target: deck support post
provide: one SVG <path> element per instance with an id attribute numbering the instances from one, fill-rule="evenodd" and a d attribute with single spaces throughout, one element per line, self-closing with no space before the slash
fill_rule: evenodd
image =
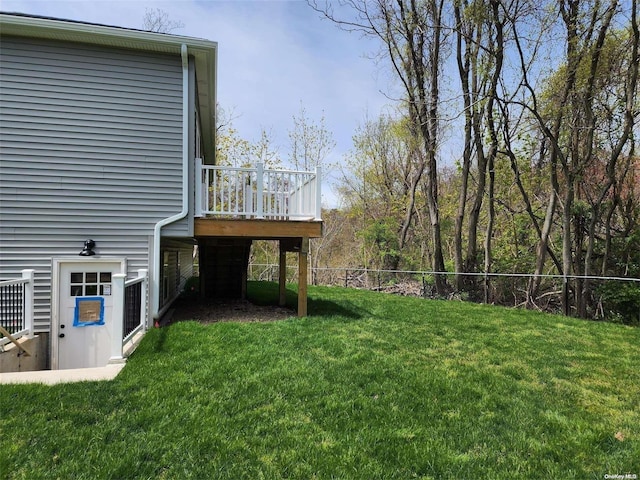
<path id="1" fill-rule="evenodd" d="M 281 239 L 280 243 L 279 262 L 279 296 L 278 305 L 282 307 L 286 306 L 286 252 Z"/>
<path id="2" fill-rule="evenodd" d="M 247 294 L 248 272 L 248 267 L 246 267 L 242 270 L 241 275 L 242 276 L 241 283 L 241 297 L 242 301 L 247 299 Z"/>
<path id="3" fill-rule="evenodd" d="M 298 256 L 298 317 L 303 317 L 307 316 L 307 286 L 308 264 L 309 240 L 308 236 L 301 239 L 301 245 Z"/>

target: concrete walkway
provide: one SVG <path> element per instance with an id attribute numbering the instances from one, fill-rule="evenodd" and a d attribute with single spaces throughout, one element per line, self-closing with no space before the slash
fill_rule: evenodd
<path id="1" fill-rule="evenodd" d="M 113 380 L 120 372 L 126 364 L 126 360 L 135 350 L 144 336 L 145 331 L 140 331 L 123 346 L 123 359 L 117 363 L 110 364 L 104 367 L 71 369 L 47 370 L 0 373 L 0 384 L 18 384 L 37 383 L 51 385 L 62 383 L 70 383 L 86 381 L 96 381 Z"/>
<path id="2" fill-rule="evenodd" d="M 126 365 L 126 360 L 135 350 L 144 336 L 144 330 L 136 334 L 123 348 L 123 354 L 124 358 L 121 362 L 110 364 L 104 367 L 71 369 L 49 370 L 18 372 L 0 373 L 0 384 L 16 384 L 39 383 L 48 385 L 52 385 L 60 383 L 70 383 L 86 381 L 101 381 L 114 379 Z"/>
<path id="3" fill-rule="evenodd" d="M 107 365 L 104 367 L 76 369 L 52 370 L 46 370 L 26 372 L 22 372 L 0 373 L 0 384 L 14 384 L 37 383 L 52 385 L 60 383 L 69 383 L 85 381 L 94 381 L 111 380 L 115 378 L 124 367 L 125 363 Z"/>

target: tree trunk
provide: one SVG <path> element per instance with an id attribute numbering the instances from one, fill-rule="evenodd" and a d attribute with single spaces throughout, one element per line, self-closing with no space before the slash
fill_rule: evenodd
<path id="1" fill-rule="evenodd" d="M 489 160 L 488 164 L 489 170 L 489 185 L 488 190 L 489 194 L 488 201 L 489 210 L 486 230 L 484 250 L 484 268 L 485 274 L 491 273 L 492 267 L 492 240 L 495 215 L 495 200 L 494 196 L 495 186 L 494 156 L 492 155 Z M 485 278 L 484 293 L 484 299 L 485 303 L 490 303 L 490 285 L 488 274 Z"/>
<path id="2" fill-rule="evenodd" d="M 500 18 L 499 11 L 499 3 L 494 0 L 491 1 L 493 27 L 495 30 L 495 39 L 491 42 L 493 47 L 493 52 L 495 56 L 495 65 L 489 88 L 486 112 L 486 123 L 489 130 L 490 144 L 490 148 L 487 157 L 487 164 L 489 176 L 489 196 L 488 201 L 489 211 L 486 230 L 485 241 L 485 259 L 484 270 L 486 274 L 490 274 L 492 267 L 492 245 L 493 229 L 495 218 L 495 161 L 498 150 L 498 144 L 497 131 L 494 119 L 494 104 L 497 97 L 497 88 L 502 69 L 504 48 L 503 39 L 503 24 Z M 487 275 L 485 283 L 485 303 L 489 303 L 490 299 L 490 287 Z"/>
<path id="3" fill-rule="evenodd" d="M 463 288 L 464 277 L 460 274 L 466 270 L 463 261 L 463 230 L 464 220 L 467 203 L 468 184 L 471 160 L 471 95 L 469 85 L 469 70 L 470 66 L 468 41 L 469 31 L 463 32 L 462 13 L 460 7 L 460 3 L 456 2 L 454 6 L 454 10 L 456 21 L 456 56 L 463 94 L 465 122 L 464 129 L 464 145 L 461 174 L 461 185 L 458 197 L 458 203 L 454 234 L 454 263 L 456 275 L 455 280 L 456 290 L 460 292 Z M 466 48 L 463 54 L 463 39 Z"/>

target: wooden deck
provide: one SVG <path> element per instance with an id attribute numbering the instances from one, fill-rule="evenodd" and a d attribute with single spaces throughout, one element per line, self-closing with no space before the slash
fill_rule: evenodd
<path id="1" fill-rule="evenodd" d="M 227 263 L 233 264 L 236 260 L 241 261 L 244 269 L 240 283 L 246 285 L 246 271 L 251 240 L 279 240 L 279 293 L 279 305 L 285 305 L 286 252 L 294 252 L 298 254 L 298 316 L 307 316 L 307 284 L 309 239 L 322 237 L 322 220 L 300 221 L 257 219 L 236 219 L 204 217 L 194 219 L 194 235 L 199 241 L 201 256 L 201 268 L 219 270 L 224 262 L 224 268 L 230 268 Z M 207 282 L 202 283 L 205 276 L 201 271 L 201 292 L 208 291 Z M 225 276 L 228 281 L 233 281 L 234 277 L 230 270 Z M 209 285 L 213 282 L 210 278 Z M 242 290 L 246 291 L 246 286 Z"/>
<path id="2" fill-rule="evenodd" d="M 285 302 L 286 252 L 298 253 L 298 314 L 305 317 L 307 313 L 307 274 L 309 239 L 322 237 L 321 204 L 321 168 L 316 168 L 314 172 L 265 169 L 263 164 L 259 163 L 254 167 L 240 167 L 205 165 L 201 159 L 196 159 L 196 164 L 194 236 L 198 239 L 201 264 L 201 292 L 207 296 L 223 295 L 228 291 L 239 292 L 243 297 L 246 293 L 246 276 L 250 249 L 252 240 L 274 240 L 279 242 L 280 258 L 280 305 Z"/>

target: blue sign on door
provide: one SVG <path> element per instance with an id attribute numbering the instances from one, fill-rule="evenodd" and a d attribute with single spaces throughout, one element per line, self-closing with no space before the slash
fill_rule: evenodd
<path id="1" fill-rule="evenodd" d="M 76 304 L 74 314 L 74 318 L 73 327 L 104 325 L 104 297 L 76 297 Z"/>

